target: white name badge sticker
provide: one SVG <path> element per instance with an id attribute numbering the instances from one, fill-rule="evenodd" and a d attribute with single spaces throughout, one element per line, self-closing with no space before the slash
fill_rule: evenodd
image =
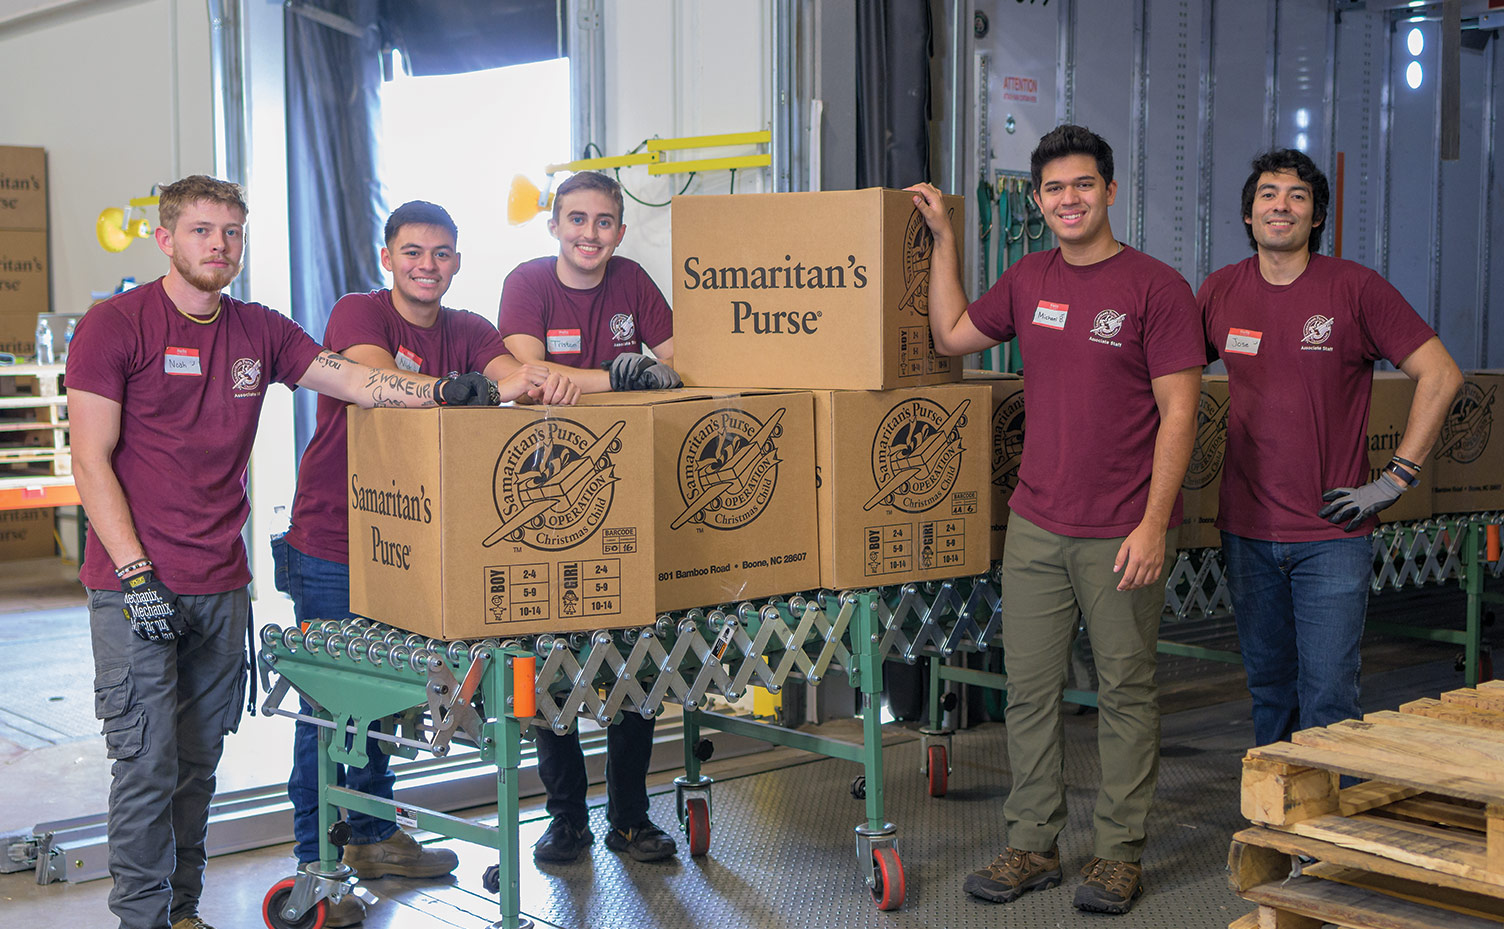
<path id="1" fill-rule="evenodd" d="M 582 342 L 580 329 L 549 329 L 547 333 L 546 349 L 549 354 L 577 354 L 581 352 Z"/>
<path id="2" fill-rule="evenodd" d="M 198 349 L 175 347 L 168 346 L 164 354 L 164 372 L 169 375 L 202 376 Z"/>
<path id="3" fill-rule="evenodd" d="M 1065 327 L 1068 309 L 1068 304 L 1064 304 L 1041 300 L 1038 304 L 1033 319 L 1033 324 L 1063 331 Z"/>
<path id="4" fill-rule="evenodd" d="M 421 369 L 423 359 L 415 353 L 404 346 L 399 345 L 398 349 L 394 358 L 397 367 L 401 370 L 417 374 Z"/>
<path id="5" fill-rule="evenodd" d="M 1225 353 L 1248 355 L 1257 355 L 1263 332 L 1238 328 L 1230 328 L 1224 348 Z"/>

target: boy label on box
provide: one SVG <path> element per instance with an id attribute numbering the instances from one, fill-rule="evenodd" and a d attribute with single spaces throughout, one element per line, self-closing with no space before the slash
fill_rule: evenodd
<path id="1" fill-rule="evenodd" d="M 609 513 L 614 496 L 615 475 L 611 455 L 622 450 L 618 437 L 626 423 L 618 421 L 599 437 L 581 424 L 565 419 L 550 419 L 523 427 L 507 441 L 496 460 L 493 499 L 502 524 L 482 542 L 487 548 L 505 539 L 539 550 L 557 551 L 577 546 L 591 537 Z"/>
<path id="2" fill-rule="evenodd" d="M 964 414 L 971 401 L 963 400 L 949 413 L 936 401 L 913 397 L 893 407 L 883 419 L 874 438 L 872 453 L 872 471 L 879 489 L 864 505 L 866 511 L 882 503 L 913 514 L 926 512 L 936 505 L 951 491 L 960 468 L 963 449 L 959 431 L 966 423 Z"/>
<path id="3" fill-rule="evenodd" d="M 750 524 L 766 509 L 777 483 L 779 457 L 775 440 L 783 435 L 780 422 L 787 410 L 781 407 L 763 422 L 744 410 L 722 409 L 707 415 L 693 426 L 681 447 L 678 470 L 679 488 L 686 507 L 670 525 L 676 530 L 691 522 L 718 530 L 733 530 Z"/>

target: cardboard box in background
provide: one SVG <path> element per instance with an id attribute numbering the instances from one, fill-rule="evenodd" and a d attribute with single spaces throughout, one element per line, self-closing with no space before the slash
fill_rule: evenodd
<path id="1" fill-rule="evenodd" d="M 43 507 L 0 511 L 0 561 L 11 561 L 24 559 L 49 557 L 55 554 L 54 530 L 55 512 L 53 508 Z"/>
<path id="2" fill-rule="evenodd" d="M 1402 372 L 1374 372 L 1372 395 L 1367 435 L 1369 468 L 1367 480 L 1375 480 L 1396 452 L 1405 428 L 1416 383 Z M 1430 518 L 1434 514 L 1433 503 L 1434 469 L 1422 467 L 1418 485 L 1402 494 L 1399 500 L 1378 514 L 1384 523 Z"/>
<path id="3" fill-rule="evenodd" d="M 435 638 L 454 639 L 641 626 L 655 621 L 653 414 L 648 408 L 617 406 L 350 410 L 348 443 L 351 611 Z"/>
<path id="4" fill-rule="evenodd" d="M 1504 440 L 1493 430 L 1495 410 L 1504 410 L 1504 401 L 1500 397 L 1504 383 L 1504 369 L 1468 372 L 1462 387 L 1450 406 L 1438 441 L 1432 453 L 1435 512 L 1443 514 L 1504 510 Z"/>
<path id="5" fill-rule="evenodd" d="M 1220 485 L 1226 453 L 1229 403 L 1227 375 L 1205 375 L 1202 380 L 1197 416 L 1197 430 L 1190 463 L 1182 487 L 1184 506 L 1184 521 L 1180 529 L 1178 544 L 1181 549 L 1220 548 L 1220 533 L 1214 525 L 1218 511 Z"/>
<path id="6" fill-rule="evenodd" d="M 20 230 L 43 231 L 47 229 L 46 149 L 35 147 L 0 146 L 0 230 Z"/>
<path id="7" fill-rule="evenodd" d="M 1001 560 L 1009 512 L 1008 502 L 1017 486 L 1019 468 L 1022 458 L 1025 417 L 1024 402 L 1024 381 L 1021 375 L 979 370 L 966 370 L 964 374 L 966 382 L 987 385 L 992 393 L 989 431 L 991 452 L 991 559 Z"/>
<path id="8" fill-rule="evenodd" d="M 38 314 L 50 312 L 49 270 L 47 233 L 43 231 L 18 231 L 0 230 L 0 351 L 28 356 L 32 355 Z"/>
<path id="9" fill-rule="evenodd" d="M 991 394 L 986 385 L 960 384 L 891 391 L 815 391 L 815 428 L 821 571 L 820 586 L 840 590 L 984 573 L 990 566 L 991 509 L 989 430 Z"/>
<path id="10" fill-rule="evenodd" d="M 812 395 L 808 392 L 750 392 L 713 394 L 702 389 L 590 394 L 580 399 L 587 406 L 641 406 L 650 410 L 654 420 L 656 525 L 657 612 L 715 605 L 814 589 L 819 586 Z"/>
<path id="11" fill-rule="evenodd" d="M 957 381 L 961 376 L 961 359 L 935 355 L 927 313 L 931 237 L 908 192 L 876 188 L 857 191 L 675 196 L 672 209 L 674 364 L 687 385 L 776 388 L 887 389 Z M 957 241 L 965 242 L 963 198 L 945 197 Z"/>

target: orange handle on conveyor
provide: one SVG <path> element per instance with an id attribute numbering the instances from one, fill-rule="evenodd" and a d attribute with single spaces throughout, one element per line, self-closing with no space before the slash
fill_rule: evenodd
<path id="1" fill-rule="evenodd" d="M 1496 523 L 1486 525 L 1486 557 L 1489 562 L 1498 562 L 1501 555 L 1501 548 L 1500 525 Z"/>
<path id="2" fill-rule="evenodd" d="M 529 719 L 536 715 L 536 697 L 535 690 L 536 656 L 514 656 L 512 660 L 513 690 L 513 706 L 512 715 L 519 719 Z"/>

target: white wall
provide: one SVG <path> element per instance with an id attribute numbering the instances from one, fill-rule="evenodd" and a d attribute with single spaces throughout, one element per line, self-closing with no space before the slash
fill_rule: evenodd
<path id="1" fill-rule="evenodd" d="M 153 184 L 213 168 L 212 116 L 209 83 L 208 19 L 204 4 L 190 0 L 49 4 L 33 0 L 7 0 L 0 7 L 0 119 L 0 144 L 43 146 L 48 150 L 52 309 L 60 313 L 87 309 L 90 291 L 112 289 L 124 275 L 150 281 L 164 273 L 166 261 L 151 241 L 138 241 L 120 254 L 105 253 L 95 241 L 95 221 L 103 208 L 148 194 Z"/>

